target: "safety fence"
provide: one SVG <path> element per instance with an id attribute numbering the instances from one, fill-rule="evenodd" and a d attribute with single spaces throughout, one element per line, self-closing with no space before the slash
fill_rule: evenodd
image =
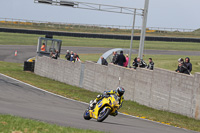
<path id="1" fill-rule="evenodd" d="M 178 73 L 162 69 L 156 68 L 153 71 L 145 69 L 138 68 L 135 70 L 122 67 L 115 65 L 109 64 L 108 66 L 104 66 L 93 62 L 87 62 L 83 63 L 77 62 L 75 63 L 61 59 L 56 60 L 48 57 L 36 57 L 35 73 L 41 76 L 47 77 L 61 82 L 80 87 L 93 91 L 101 93 L 106 90 L 115 89 L 119 84 L 119 77 L 121 77 L 120 85 L 126 89 L 125 98 L 126 100 L 130 100 L 138 102 L 140 104 L 148 106 L 156 109 L 169 111 L 175 113 L 181 114 L 193 118 L 200 119 L 200 73 L 196 73 L 192 76 Z"/>
<path id="2" fill-rule="evenodd" d="M 1 27 L 11 27 L 35 29 L 48 30 L 55 30 L 73 32 L 85 32 L 100 33 L 119 34 L 130 34 L 131 32 L 132 27 L 131 26 L 111 25 L 90 24 L 88 24 L 70 23 L 52 22 L 44 21 L 28 20 L 22 19 L 4 18 L 0 18 L 0 23 Z M 149 27 L 146 29 L 146 33 L 148 34 L 159 35 L 165 35 L 165 34 L 181 36 L 184 35 L 198 35 L 200 34 L 198 31 L 197 33 L 195 29 L 174 28 L 157 27 Z M 140 34 L 141 30 L 141 26 L 135 26 L 135 34 Z"/>

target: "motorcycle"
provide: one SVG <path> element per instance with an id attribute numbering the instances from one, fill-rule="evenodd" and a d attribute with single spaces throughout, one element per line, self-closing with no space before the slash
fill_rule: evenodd
<path id="1" fill-rule="evenodd" d="M 98 122 L 101 122 L 105 120 L 108 116 L 109 115 L 115 116 L 115 113 L 119 108 L 118 100 L 116 95 L 110 95 L 106 96 L 103 96 L 105 97 L 101 100 L 99 100 L 93 110 L 90 106 L 89 106 L 87 110 L 85 111 L 83 116 L 85 120 L 90 120 L 92 118 L 97 119 Z"/>

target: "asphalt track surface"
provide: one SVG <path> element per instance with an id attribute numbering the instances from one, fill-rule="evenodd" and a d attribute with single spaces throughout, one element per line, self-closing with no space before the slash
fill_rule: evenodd
<path id="1" fill-rule="evenodd" d="M 100 123 L 93 119 L 88 121 L 83 119 L 83 113 L 87 107 L 86 104 L 71 100 L 60 97 L 37 89 L 33 87 L 23 83 L 4 76 L 0 74 L 0 114 L 9 114 L 22 117 L 34 119 L 63 126 L 68 126 L 78 128 L 87 129 L 91 129 L 109 132 L 122 133 L 196 133 L 193 131 L 191 131 L 161 124 L 156 123 L 144 120 L 122 115 L 120 114 L 116 117 L 109 116 L 104 122 Z"/>
<path id="2" fill-rule="evenodd" d="M 36 54 L 36 46 L 31 46 L 25 45 L 27 46 L 21 45 L 0 45 L 0 61 L 12 62 L 19 63 L 23 63 L 23 62 L 31 57 L 34 57 Z M 62 46 L 61 54 L 65 54 L 66 52 L 66 50 L 68 50 L 76 52 L 79 54 L 88 53 L 103 53 L 113 48 L 108 48 L 90 47 L 76 47 Z M 145 49 L 144 54 L 150 54 L 167 55 L 185 55 L 190 56 L 194 55 L 196 56 L 200 56 L 200 52 L 198 51 L 176 51 L 158 50 L 146 50 Z M 133 50 L 134 54 L 137 54 L 138 52 L 138 50 Z M 17 56 L 14 55 L 14 54 L 17 49 Z"/>

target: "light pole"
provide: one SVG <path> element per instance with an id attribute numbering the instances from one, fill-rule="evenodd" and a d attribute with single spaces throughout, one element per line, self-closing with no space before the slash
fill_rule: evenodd
<path id="1" fill-rule="evenodd" d="M 70 0 L 34 0 L 35 3 L 48 4 L 48 5 L 61 6 L 71 7 L 76 8 L 92 10 L 103 11 L 108 12 L 119 13 L 124 14 L 133 15 L 135 9 L 137 10 L 136 15 L 140 15 L 141 17 L 143 14 L 143 10 L 145 9 L 135 8 L 126 7 L 110 5 L 99 4 L 93 3 L 81 2 Z"/>
<path id="2" fill-rule="evenodd" d="M 133 42 L 134 32 L 135 23 L 136 15 L 136 10 L 134 11 L 133 20 L 132 30 L 131 39 L 130 48 L 129 53 L 129 57 L 128 68 L 130 68 L 131 61 L 132 49 Z"/>
<path id="3" fill-rule="evenodd" d="M 143 17 L 143 22 L 141 31 L 140 42 L 139 50 L 138 57 L 140 57 L 140 59 L 144 59 L 143 58 L 144 45 L 145 37 L 146 30 L 147 18 L 149 3 L 149 0 L 145 0 L 145 3 Z"/>

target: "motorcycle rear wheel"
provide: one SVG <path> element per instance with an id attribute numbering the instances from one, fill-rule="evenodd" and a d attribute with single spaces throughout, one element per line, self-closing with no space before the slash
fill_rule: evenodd
<path id="1" fill-rule="evenodd" d="M 99 112 L 99 115 L 97 119 L 98 122 L 102 122 L 103 121 L 107 118 L 111 111 L 109 108 L 106 108 L 104 112 L 102 112 L 104 109 L 103 110 Z M 105 108 L 105 107 L 104 106 L 104 108 Z"/>
<path id="2" fill-rule="evenodd" d="M 84 119 L 86 120 L 90 120 L 91 118 L 88 110 L 86 110 L 83 115 Z"/>

